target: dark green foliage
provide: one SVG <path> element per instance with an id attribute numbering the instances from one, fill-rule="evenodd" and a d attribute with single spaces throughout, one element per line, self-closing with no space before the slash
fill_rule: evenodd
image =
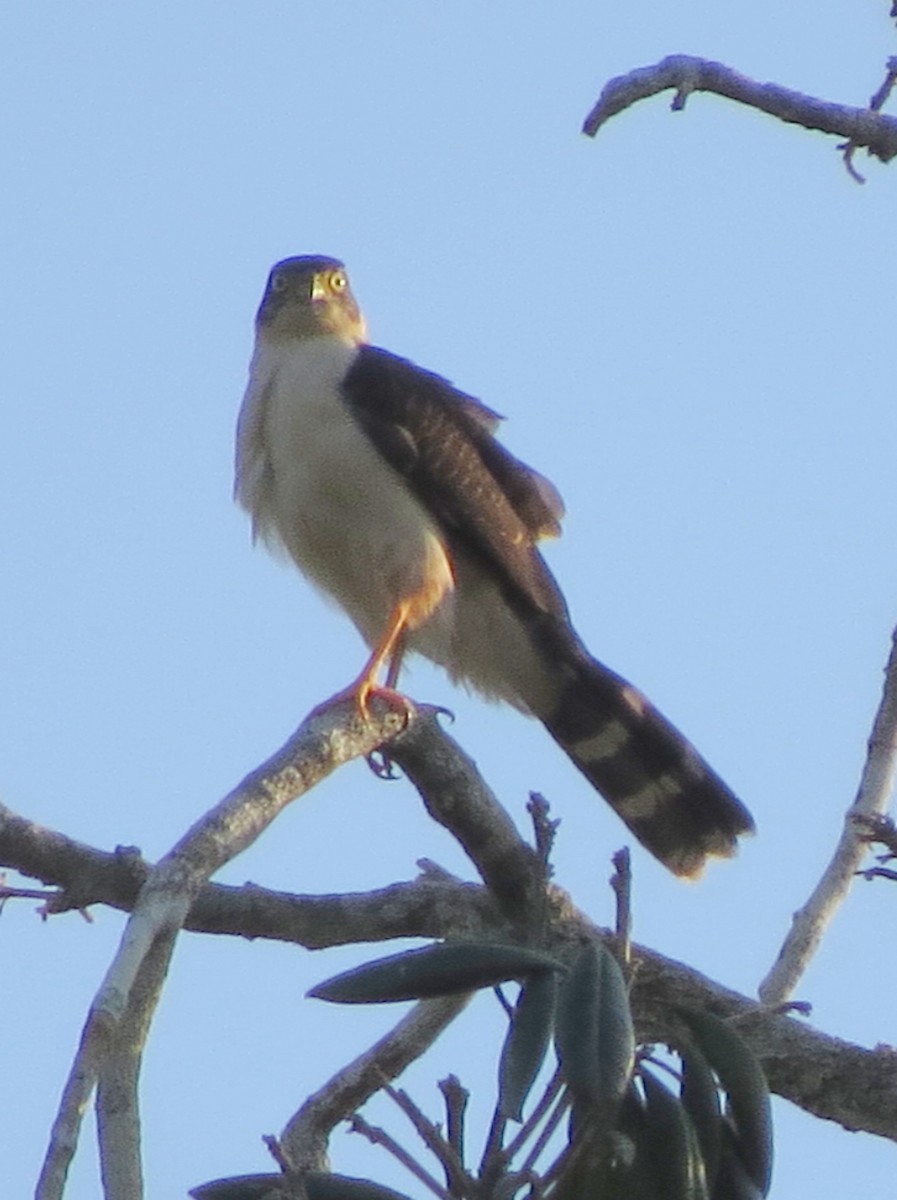
<path id="1" fill-rule="evenodd" d="M 454 1195 L 512 1198 L 531 1182 L 543 1200 L 765 1200 L 771 1180 L 772 1135 L 768 1089 L 760 1065 L 732 1026 L 707 1013 L 675 1010 L 689 1033 L 678 1053 L 682 1065 L 678 1095 L 647 1067 L 649 1047 L 638 1058 L 627 983 L 615 958 L 599 940 L 586 943 L 569 969 L 543 952 L 511 945 L 471 941 L 440 943 L 386 957 L 331 978 L 313 989 L 308 995 L 342 1003 L 378 1003 L 426 998 L 493 987 L 513 979 L 521 984 L 500 1057 L 497 1106 L 478 1177 L 463 1167 L 463 1115 L 443 1165 Z M 256 1175 L 217 1180 L 192 1190 L 193 1200 L 293 1200 L 305 1191 L 306 1200 L 407 1200 L 398 1193 L 369 1181 L 310 1172 L 299 1180 L 283 1175 Z M 524 1109 L 553 1033 L 560 1068 L 553 1085 L 536 1105 L 516 1139 L 505 1135 L 507 1121 L 522 1122 Z M 568 1142 L 555 1163 L 544 1166 L 540 1157 L 569 1106 Z M 527 1160 L 529 1140 L 535 1137 L 537 1148 Z"/>
<path id="2" fill-rule="evenodd" d="M 605 1109 L 615 1106 L 622 1097 L 630 1078 L 634 1061 L 635 1040 L 626 985 L 616 960 L 601 943 L 590 942 L 582 951 L 560 988 L 555 1029 L 556 1048 L 566 1082 L 576 1102 Z"/>
<path id="3" fill-rule="evenodd" d="M 544 972 L 533 976 L 522 985 L 503 1048 L 499 1068 L 499 1094 L 498 1107 L 500 1115 L 515 1121 L 521 1121 L 523 1106 L 544 1060 L 553 1029 L 558 986 L 556 972 Z"/>
<path id="4" fill-rule="evenodd" d="M 768 1086 L 759 1063 L 744 1041 L 730 1025 L 709 1013 L 689 1010 L 680 1010 L 680 1015 L 688 1026 L 703 1055 L 715 1073 L 727 1098 L 733 1149 L 762 1197 L 767 1194 L 771 1183 L 773 1146 L 772 1124 Z"/>
<path id="5" fill-rule="evenodd" d="M 632 1070 L 631 1022 L 623 979 L 615 961 L 604 947 L 591 947 L 581 955 L 560 986 L 555 1035 L 563 1071 L 572 1097 L 568 1160 L 554 1187 L 546 1192 L 550 1200 L 764 1200 L 771 1182 L 772 1142 L 768 1089 L 757 1059 L 732 1027 L 706 1012 L 679 1012 L 693 1039 L 679 1053 L 682 1066 L 678 1097 L 642 1064 Z M 725 1093 L 727 1104 L 724 1114 L 720 1093 Z"/>
<path id="6" fill-rule="evenodd" d="M 640 1073 L 646 1100 L 646 1131 L 638 1150 L 649 1156 L 659 1197 L 663 1200 L 708 1200 L 706 1174 L 699 1141 L 693 1124 L 681 1102 L 646 1069 Z"/>
<path id="7" fill-rule="evenodd" d="M 482 942 L 449 942 L 411 950 L 374 961 L 326 980 L 308 992 L 310 997 L 341 1003 L 379 1003 L 435 997 L 489 987 L 514 979 L 525 979 L 536 973 L 564 970 L 562 965 L 548 955 L 526 948 Z"/>
<path id="8" fill-rule="evenodd" d="M 300 1193 L 295 1189 L 291 1191 L 289 1178 L 281 1174 L 264 1174 L 224 1178 L 206 1183 L 191 1190 L 190 1196 L 197 1200 L 286 1200 Z M 308 1200 L 408 1200 L 408 1196 L 368 1180 L 320 1172 L 308 1172 L 302 1176 L 302 1183 Z"/>
<path id="9" fill-rule="evenodd" d="M 735 1144 L 734 1135 L 729 1127 L 724 1127 L 721 1148 L 720 1163 L 715 1186 L 711 1200 L 762 1200 L 767 1193 L 760 1189 L 750 1175 L 742 1161 L 741 1156 Z"/>
<path id="10" fill-rule="evenodd" d="M 286 1178 L 281 1174 L 255 1174 L 214 1180 L 191 1189 L 189 1195 L 196 1200 L 279 1200 L 290 1193 L 282 1189 L 288 1186 Z"/>
<path id="11" fill-rule="evenodd" d="M 695 1045 L 681 1053 L 682 1065 L 681 1099 L 695 1129 L 700 1146 L 708 1184 L 708 1190 L 712 1191 L 719 1165 L 722 1132 L 721 1107 L 717 1082 L 705 1057 Z"/>
<path id="12" fill-rule="evenodd" d="M 595 1137 L 590 1127 L 589 1112 L 574 1108 L 570 1126 L 570 1141 L 577 1151 L 551 1194 L 551 1200 L 583 1200 L 588 1197 L 597 1200 L 658 1200 L 653 1175 L 645 1155 L 639 1148 L 645 1137 L 645 1107 L 642 1098 L 631 1083 L 618 1109 L 616 1128 Z"/>

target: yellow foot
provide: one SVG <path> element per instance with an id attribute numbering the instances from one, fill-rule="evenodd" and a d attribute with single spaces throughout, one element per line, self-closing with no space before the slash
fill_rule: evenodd
<path id="1" fill-rule="evenodd" d="M 406 726 L 413 714 L 413 704 L 405 695 L 391 688 L 375 685 L 364 680 L 354 682 L 317 706 L 313 711 L 315 713 L 322 712 L 349 700 L 353 700 L 360 715 L 367 721 L 375 719 L 369 703 L 373 699 L 379 699 L 390 707 L 404 716 Z"/>
<path id="2" fill-rule="evenodd" d="M 381 700 L 390 707 L 402 713 L 405 719 L 403 724 L 407 725 L 411 718 L 413 706 L 406 696 L 391 687 L 380 686 L 364 679 L 354 690 L 355 698 L 359 712 L 366 721 L 374 718 L 370 708 L 370 699 L 375 698 Z"/>

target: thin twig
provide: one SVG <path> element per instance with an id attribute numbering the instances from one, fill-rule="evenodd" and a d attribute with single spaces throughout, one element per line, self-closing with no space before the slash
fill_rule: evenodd
<path id="1" fill-rule="evenodd" d="M 571 1100 L 568 1092 L 564 1088 L 557 1097 L 557 1103 L 547 1117 L 544 1126 L 520 1168 L 520 1173 L 526 1175 L 535 1171 L 535 1166 L 554 1133 L 564 1114 L 570 1106 Z M 543 1176 L 543 1184 L 547 1176 Z"/>
<path id="2" fill-rule="evenodd" d="M 404 1091 L 385 1084 L 383 1090 L 401 1110 L 412 1124 L 423 1142 L 444 1168 L 448 1188 L 452 1188 L 452 1183 L 460 1184 L 464 1195 L 470 1195 L 474 1190 L 473 1181 L 469 1176 L 455 1150 L 434 1123 L 430 1121 Z"/>
<path id="3" fill-rule="evenodd" d="M 615 870 L 610 882 L 616 898 L 615 943 L 615 954 L 627 980 L 630 974 L 631 962 L 631 944 L 632 928 L 631 905 L 631 887 L 632 879 L 630 853 L 627 846 L 613 854 L 612 860 Z"/>
<path id="4" fill-rule="evenodd" d="M 296 1168 L 307 1170 L 327 1170 L 327 1143 L 333 1128 L 363 1104 L 383 1086 L 384 1081 L 392 1080 L 425 1051 L 470 1001 L 470 993 L 421 1001 L 382 1038 L 336 1074 L 320 1089 L 307 1098 L 287 1124 L 281 1135 L 281 1142 Z"/>
<path id="5" fill-rule="evenodd" d="M 897 871 L 883 867 L 873 867 L 857 873 L 868 882 L 875 878 L 883 878 L 892 881 L 897 881 Z"/>
<path id="6" fill-rule="evenodd" d="M 515 1009 L 515 1005 L 510 1002 L 505 995 L 501 985 L 497 985 L 492 990 L 495 997 L 508 1020 L 513 1019 Z"/>
<path id="7" fill-rule="evenodd" d="M 35 899 L 42 900 L 49 904 L 55 899 L 58 893 L 54 890 L 42 889 L 19 888 L 0 884 L 0 904 L 10 899 Z"/>
<path id="8" fill-rule="evenodd" d="M 541 871 L 541 877 L 530 898 L 530 909 L 528 921 L 528 935 L 538 944 L 543 936 L 549 919 L 549 885 L 555 872 L 550 860 L 561 821 L 549 819 L 550 805 L 540 793 L 530 792 L 527 810 L 532 821 L 538 866 Z"/>
<path id="9" fill-rule="evenodd" d="M 856 818 L 878 815 L 886 808 L 892 791 L 897 760 L 897 631 L 895 629 L 886 670 L 882 699 L 874 720 L 866 758 L 856 798 L 846 815 L 842 832 L 833 856 L 808 901 L 794 916 L 792 924 L 772 968 L 758 990 L 764 1004 L 775 1005 L 789 999 L 819 946 L 826 930 L 849 891 L 868 846 L 856 825 Z"/>
<path id="10" fill-rule="evenodd" d="M 496 1103 L 480 1162 L 479 1177 L 486 1182 L 488 1191 L 488 1185 L 501 1174 L 504 1162 L 502 1144 L 507 1123 L 507 1118 L 501 1111 L 500 1103 Z"/>
<path id="11" fill-rule="evenodd" d="M 542 1120 L 564 1087 L 563 1075 L 558 1067 L 547 1085 L 542 1095 L 530 1115 L 523 1124 L 513 1139 L 508 1143 L 503 1152 L 507 1161 L 511 1162 L 518 1152 L 530 1139 L 534 1131 Z"/>
<path id="12" fill-rule="evenodd" d="M 880 111 L 889 97 L 897 79 L 897 58 L 892 57 L 887 61 L 885 79 L 870 100 L 869 109 L 874 112 Z M 859 147 L 857 141 L 850 140 L 837 146 L 843 153 L 843 161 L 848 174 L 858 183 L 862 184 L 866 182 L 865 178 L 855 166 L 854 161 L 855 152 Z"/>
<path id="13" fill-rule="evenodd" d="M 552 1164 L 541 1176 L 542 1187 L 546 1188 L 553 1183 L 579 1159 L 582 1154 L 588 1153 L 595 1142 L 604 1123 L 595 1112 L 590 1112 L 581 1120 L 577 1122 L 573 1139 L 568 1141 Z"/>
<path id="14" fill-rule="evenodd" d="M 561 821 L 557 819 L 553 820 L 549 819 L 550 806 L 544 796 L 537 792 L 530 792 L 527 807 L 533 826 L 536 851 L 544 869 L 546 882 L 552 877 L 553 871 L 550 863 L 551 855 Z"/>
<path id="15" fill-rule="evenodd" d="M 367 1138 L 374 1145 L 380 1145 L 390 1153 L 411 1173 L 441 1200 L 452 1200 L 451 1196 L 441 1184 L 383 1129 L 369 1125 L 357 1112 L 350 1120 L 351 1131 L 356 1132 Z"/>
<path id="16" fill-rule="evenodd" d="M 295 1173 L 293 1165 L 289 1160 L 279 1139 L 274 1135 L 263 1135 L 262 1140 L 274 1160 L 284 1174 L 291 1174 Z"/>
<path id="17" fill-rule="evenodd" d="M 875 111 L 880 111 L 889 98 L 897 81 L 897 57 L 891 57 L 887 60 L 885 77 L 879 88 L 870 100 L 870 108 Z"/>
<path id="18" fill-rule="evenodd" d="M 439 1082 L 438 1086 L 444 1098 L 446 1113 L 446 1137 L 466 1176 L 465 1157 L 465 1116 L 470 1094 L 461 1084 L 457 1076 L 451 1075 Z M 453 1195 L 459 1190 L 461 1180 L 456 1178 L 447 1165 L 447 1187 Z"/>
<path id="19" fill-rule="evenodd" d="M 892 819 L 881 814 L 854 814 L 853 819 L 859 830 L 859 836 L 865 841 L 871 843 L 878 843 L 887 846 L 887 853 L 878 857 L 878 862 L 884 862 L 897 857 L 897 826 Z"/>

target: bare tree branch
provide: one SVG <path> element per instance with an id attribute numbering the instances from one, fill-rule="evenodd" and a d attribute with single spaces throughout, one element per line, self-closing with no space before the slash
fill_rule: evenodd
<path id="1" fill-rule="evenodd" d="M 363 722 L 351 701 L 317 709 L 286 744 L 189 830 L 150 873 L 140 892 L 117 953 L 90 1008 L 38 1185 L 37 1200 L 59 1200 L 74 1150 L 84 1106 L 98 1077 L 106 1097 L 113 1088 L 113 1098 L 101 1108 L 108 1118 L 100 1123 L 101 1157 L 108 1200 L 140 1200 L 142 1194 L 136 1085 L 142 1051 L 178 933 L 200 888 L 216 870 L 251 844 L 286 805 L 348 759 L 369 753 L 401 729 L 403 718 L 388 710 L 377 721 Z"/>
<path id="2" fill-rule="evenodd" d="M 406 755 L 408 734 L 399 739 L 394 756 L 414 778 L 436 818 L 465 840 L 483 877 L 493 880 L 504 865 L 516 877 L 511 887 L 500 881 L 501 905 L 487 889 L 431 871 L 415 881 L 360 895 L 310 897 L 282 895 L 257 887 L 236 888 L 202 885 L 211 872 L 256 837 L 286 804 L 345 759 L 369 751 L 389 730 L 356 728 L 354 713 L 324 713 L 313 717 L 286 746 L 189 832 L 156 869 L 148 868 L 135 851 L 106 855 L 0 810 L 0 859 L 84 899 L 78 880 L 89 879 L 93 899 L 135 908 L 137 916 L 91 1014 L 54 1131 L 43 1196 L 57 1196 L 77 1139 L 78 1116 L 109 1053 L 111 1036 L 119 1029 L 122 1044 L 111 1047 L 117 1067 L 135 1080 L 140 1052 L 178 924 L 252 937 L 260 936 L 318 946 L 407 935 L 439 936 L 508 935 L 509 920 L 518 929 L 519 898 L 529 899 L 544 882 L 544 867 L 517 833 L 468 760 L 425 713 L 415 734 L 429 747 L 414 744 Z M 635 978 L 633 1001 L 640 1032 L 659 1041 L 669 1034 L 669 1005 L 695 1005 L 733 1018 L 764 1061 L 774 1090 L 819 1116 L 897 1140 L 897 1056 L 891 1050 L 868 1050 L 842 1042 L 760 1005 L 644 948 L 634 948 Z M 427 1046 L 442 1017 L 409 1043 L 373 1047 L 304 1105 L 283 1134 L 291 1156 L 304 1167 L 320 1165 L 330 1127 Z M 547 893 L 545 946 L 561 955 L 586 932 L 602 937 L 554 886 Z M 134 1198 L 139 1195 L 139 1159 L 127 1149 L 111 1161 Z M 123 1128 L 109 1129 L 106 1138 L 127 1143 L 137 1129 L 136 1105 L 127 1104 Z M 446 777 L 418 759 L 434 754 Z M 479 830 L 465 805 L 469 794 Z M 174 892 L 166 892 L 166 877 L 175 881 Z M 483 834 L 495 829 L 495 844 Z M 149 995 L 128 1004 L 143 989 Z M 137 902 L 140 880 L 147 880 Z"/>
<path id="3" fill-rule="evenodd" d="M 545 869 L 537 854 L 522 838 L 510 816 L 480 775 L 474 762 L 437 724 L 438 709 L 420 705 L 417 719 L 390 747 L 390 756 L 406 773 L 417 789 L 430 815 L 454 836 L 478 870 L 485 884 L 509 916 L 523 923 L 533 914 L 533 906 L 540 904 L 544 892 Z"/>
<path id="4" fill-rule="evenodd" d="M 487 891 L 478 885 L 464 883 L 443 872 L 427 870 L 414 882 L 401 882 L 363 894 L 304 895 L 276 891 L 251 883 L 239 887 L 217 884 L 204 884 L 189 911 L 183 927 L 193 932 L 292 942 L 310 949 L 412 936 L 440 937 L 458 911 L 459 889 L 468 893 L 461 908 L 471 923 L 467 933 L 472 937 L 500 923 L 500 912 Z M 134 849 L 110 854 L 36 825 L 0 804 L 0 863 L 62 889 L 39 911 L 58 914 L 75 907 L 68 900 L 77 893 L 80 899 L 77 907 L 99 904 L 130 912 L 151 867 Z"/>
<path id="5" fill-rule="evenodd" d="M 783 121 L 844 138 L 852 147 L 863 147 L 886 164 L 897 155 L 897 119 L 873 110 L 832 103 L 771 83 L 759 83 L 720 63 L 686 55 L 672 55 L 655 64 L 611 79 L 605 86 L 583 125 L 583 132 L 592 137 L 612 117 L 639 101 L 669 89 L 676 91 L 671 107 L 675 111 L 683 109 L 689 95 L 695 91 L 708 91 L 757 109 Z"/>
<path id="6" fill-rule="evenodd" d="M 867 1049 L 823 1033 L 799 1019 L 776 1012 L 710 980 L 690 968 L 637 946 L 634 953 L 638 966 L 634 977 L 633 1008 L 640 1031 L 654 1029 L 656 1040 L 663 1041 L 667 1033 L 665 1009 L 670 1005 L 702 1008 L 737 1021 L 738 1031 L 761 1059 L 771 1090 L 817 1117 L 836 1122 L 849 1131 L 865 1131 L 897 1142 L 897 1050 L 889 1045 Z"/>
<path id="7" fill-rule="evenodd" d="M 541 904 L 546 870 L 464 751 L 437 723 L 438 710 L 421 704 L 411 725 L 390 743 L 390 757 L 403 768 L 417 788 L 431 816 L 457 838 L 492 893 L 511 918 L 519 922 L 529 917 L 532 903 Z M 46 830 L 0 805 L 0 864 L 61 887 L 63 892 L 49 908 L 56 913 L 101 902 L 129 911 L 152 869 L 133 847 L 108 855 Z M 285 920 L 294 930 L 295 939 L 310 947 L 335 944 L 334 934 L 345 929 L 346 917 L 365 920 L 366 905 L 347 912 L 347 897 L 289 897 L 250 885 L 240 889 L 219 886 L 204 886 L 192 902 L 184 927 L 209 932 L 244 932 L 251 922 L 255 936 L 283 938 Z M 381 919 L 377 924 L 379 938 L 408 935 L 399 925 L 388 933 Z M 243 907 L 238 928 L 231 927 L 235 904 Z M 395 888 L 388 888 L 370 906 L 389 901 Z M 243 788 L 275 763 L 274 759 L 244 781 Z M 435 879 L 427 902 L 437 901 L 440 886 Z M 350 927 L 345 941 L 360 940 Z M 416 889 L 415 896 L 423 903 L 424 889 Z M 232 899 L 225 907 L 220 902 L 226 895 Z"/>
<path id="8" fill-rule="evenodd" d="M 880 815 L 886 809 L 893 788 L 897 753 L 897 631 L 895 629 L 885 675 L 882 699 L 874 720 L 866 758 L 856 798 L 846 813 L 842 833 L 832 858 L 807 903 L 794 915 L 791 926 L 773 966 L 758 990 L 761 999 L 772 1006 L 790 998 L 820 944 L 826 929 L 849 891 L 868 848 L 863 819 Z"/>
<path id="9" fill-rule="evenodd" d="M 667 1011 L 671 1004 L 691 1006 L 738 1018 L 743 1035 L 764 1060 L 773 1090 L 819 1117 L 897 1141 L 897 1055 L 888 1048 L 866 1049 L 830 1036 L 797 1019 L 785 1017 L 679 963 L 641 946 L 633 947 L 635 968 L 634 1002 L 641 1031 L 660 1041 L 668 1034 Z M 358 940 L 366 942 L 392 936 L 398 927 L 405 936 L 451 937 L 505 930 L 502 914 L 483 887 L 442 879 L 436 882 L 426 878 L 365 894 L 320 898 L 322 909 L 334 915 L 341 901 L 347 925 L 356 936 L 338 928 L 335 919 L 330 926 L 331 937 L 307 938 L 304 928 L 312 923 L 316 900 L 253 889 L 264 897 L 262 907 L 290 915 L 297 906 L 302 912 L 301 920 L 290 920 L 280 935 L 270 926 L 270 913 L 263 919 L 263 936 L 320 948 Z M 210 887 L 203 892 L 214 895 L 214 931 L 249 937 L 260 936 L 256 905 L 246 902 L 245 889 Z M 562 948 L 586 931 L 597 932 L 575 909 L 562 891 L 552 887 L 551 949 Z M 191 913 L 192 928 L 204 928 L 195 918 L 200 906 L 199 900 Z M 384 910 L 383 897 L 388 893 L 390 901 Z M 378 912 L 384 919 L 378 928 Z M 85 849 L 87 856 L 99 853 Z"/>
<path id="10" fill-rule="evenodd" d="M 329 1168 L 327 1149 L 329 1137 L 335 1125 L 360 1107 L 387 1082 L 398 1077 L 407 1066 L 424 1052 L 470 1001 L 470 994 L 461 994 L 420 1002 L 389 1033 L 340 1071 L 318 1091 L 306 1100 L 284 1129 L 280 1142 L 295 1170 L 325 1170 Z"/>

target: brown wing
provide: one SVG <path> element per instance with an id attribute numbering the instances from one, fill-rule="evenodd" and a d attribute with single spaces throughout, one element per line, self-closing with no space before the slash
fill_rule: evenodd
<path id="1" fill-rule="evenodd" d="M 397 470 L 450 537 L 500 575 L 517 602 L 567 618 L 564 599 L 534 544 L 538 538 L 560 532 L 561 501 L 547 480 L 509 453 L 491 434 L 498 420 L 496 414 L 443 379 L 383 350 L 365 345 L 359 352 L 341 387 L 351 412 L 386 461 Z"/>
<path id="2" fill-rule="evenodd" d="M 754 829 L 750 814 L 677 729 L 632 686 L 588 653 L 570 624 L 564 598 L 534 543 L 538 538 L 558 531 L 562 507 L 553 487 L 494 440 L 495 413 L 454 389 L 448 382 L 380 349 L 363 347 L 343 383 L 343 392 L 352 413 L 387 462 L 394 467 L 441 525 L 449 543 L 485 563 L 526 634 L 536 665 L 531 693 L 520 679 L 519 664 L 509 664 L 509 674 L 517 677 L 523 701 L 639 839 L 657 857 L 678 875 L 698 874 L 708 856 L 731 856 L 739 835 Z"/>

